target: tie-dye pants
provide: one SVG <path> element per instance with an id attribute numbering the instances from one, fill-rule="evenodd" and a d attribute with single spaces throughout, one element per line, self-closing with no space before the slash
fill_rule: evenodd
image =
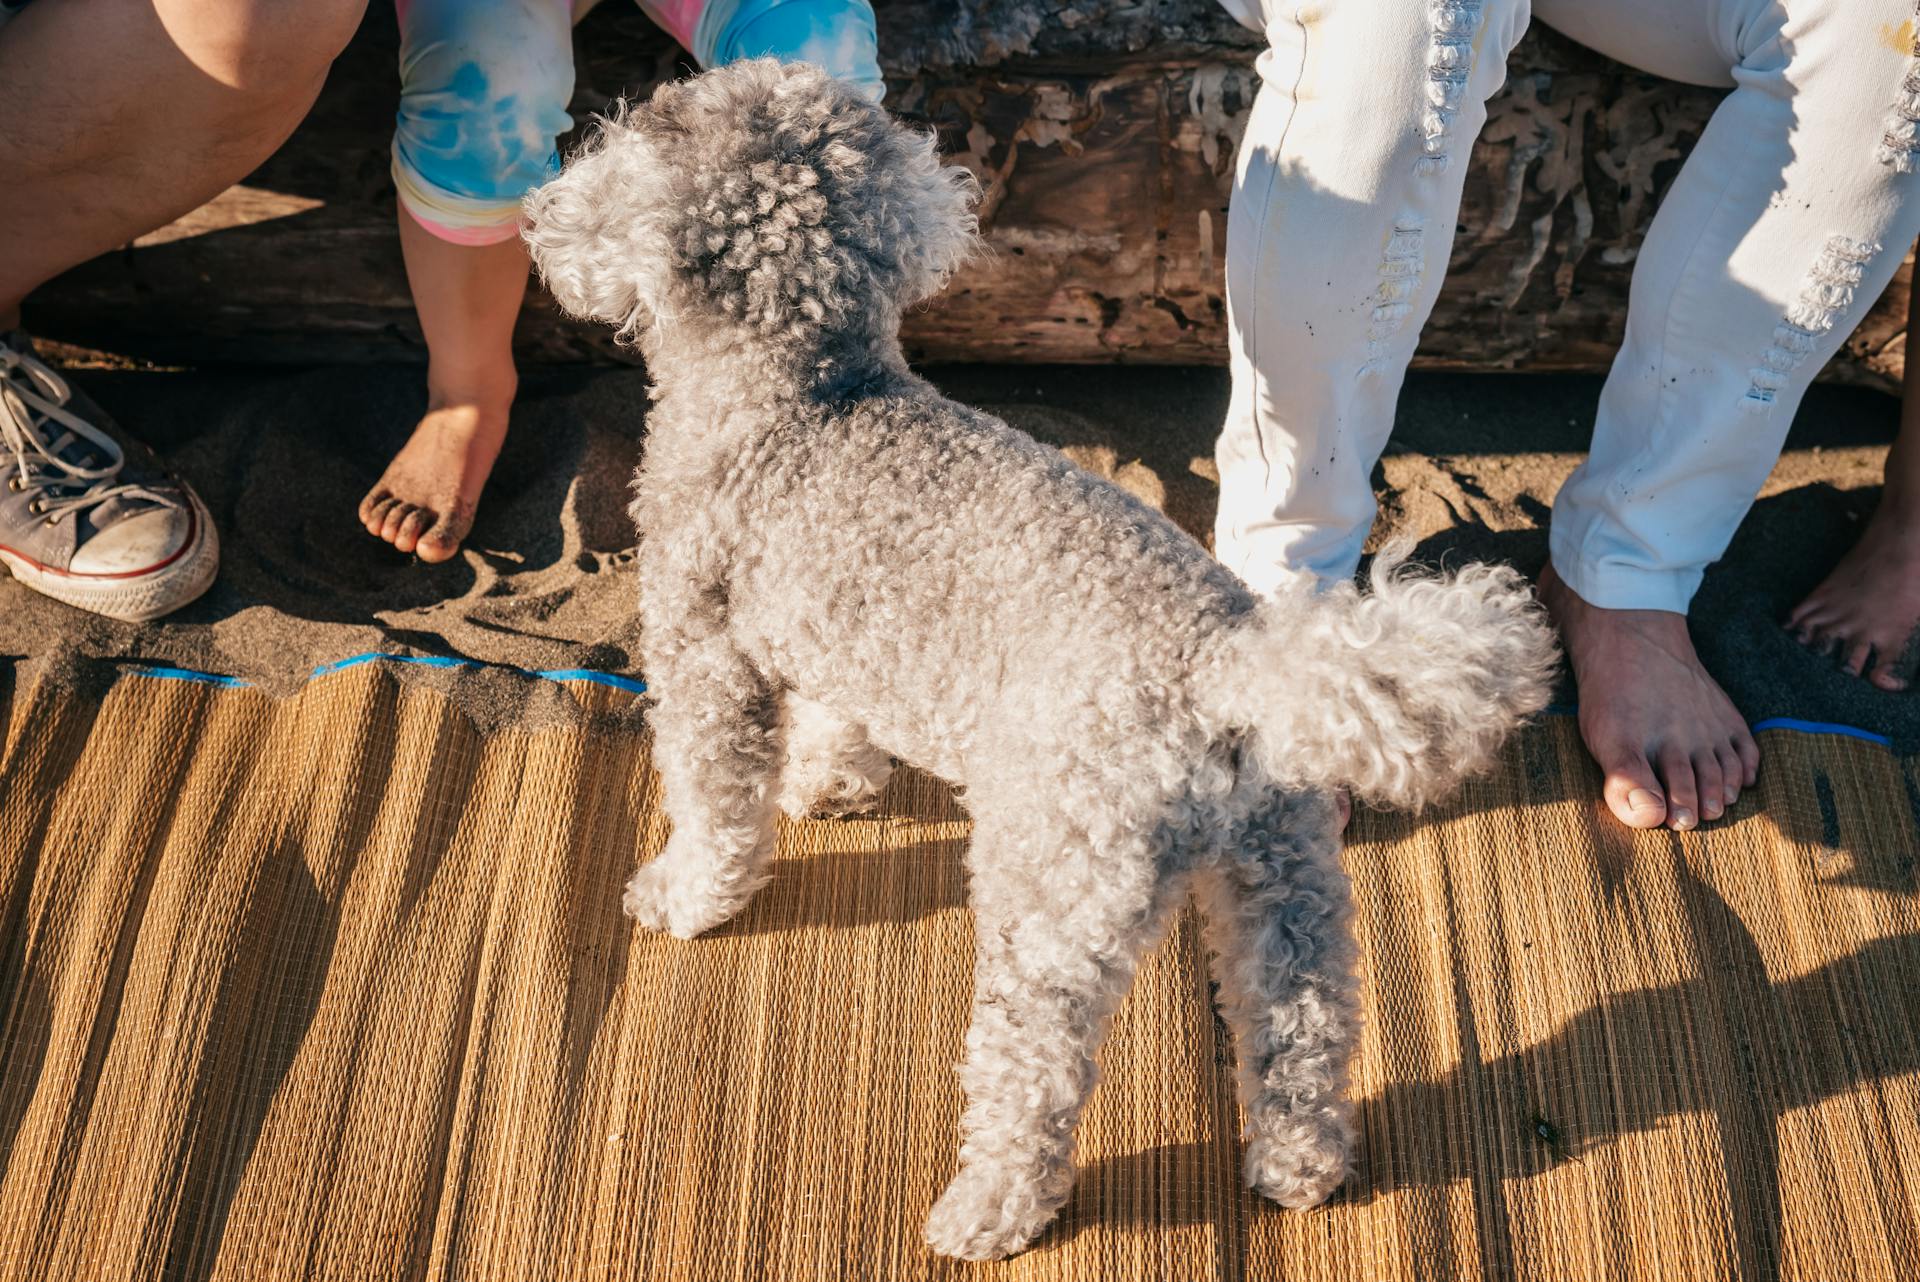
<path id="1" fill-rule="evenodd" d="M 521 197 L 557 170 L 556 138 L 573 126 L 567 108 L 574 84 L 571 29 L 595 0 L 395 0 L 401 28 L 401 98 L 391 166 L 402 207 L 423 227 L 445 240 L 478 246 L 514 237 Z M 816 63 L 878 101 L 885 93 L 877 61 L 874 15 L 867 0 L 641 0 L 641 8 L 707 68 L 754 55 Z"/>

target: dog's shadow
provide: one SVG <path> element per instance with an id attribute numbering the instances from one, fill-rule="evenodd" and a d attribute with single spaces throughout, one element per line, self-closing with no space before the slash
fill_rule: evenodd
<path id="1" fill-rule="evenodd" d="M 1460 1064 L 1445 1075 L 1394 1079 L 1358 1105 L 1355 1173 L 1319 1215 L 1338 1215 L 1395 1194 L 1403 1234 L 1441 1246 L 1460 1233 L 1444 1190 L 1461 1181 L 1471 1185 L 1478 1223 L 1471 1232 L 1490 1277 L 1513 1273 L 1515 1208 L 1523 1183 L 1561 1166 L 1583 1162 L 1589 1197 L 1604 1203 L 1622 1196 L 1607 1148 L 1697 1116 L 1710 1118 L 1725 1175 L 1726 1216 L 1743 1277 L 1780 1277 L 1784 1249 L 1780 1127 L 1787 1118 L 1842 1096 L 1920 1071 L 1920 1033 L 1904 1020 L 1873 1021 L 1861 1007 L 1873 1000 L 1865 985 L 1920 975 L 1920 933 L 1878 938 L 1801 976 L 1770 983 L 1760 947 L 1729 904 L 1702 878 L 1680 868 L 1693 977 L 1678 982 L 1619 994 L 1573 1016 L 1533 1046 L 1498 1057 L 1482 1056 L 1479 1017 L 1460 979 L 1454 985 Z M 1237 1142 L 1167 1144 L 1090 1163 L 1050 1241 L 1067 1242 L 1091 1224 L 1119 1220 L 1147 1228 L 1216 1223 L 1243 1258 L 1295 1214 L 1240 1190 Z M 1851 1212 L 1878 1226 L 1896 1258 L 1920 1258 L 1920 1239 L 1896 1177 L 1885 1171 L 1853 1188 Z M 1430 1054 L 1429 1030 L 1383 1019 L 1387 1062 L 1416 1063 Z M 1224 1071 L 1217 1089 L 1225 1099 L 1232 1083 Z"/>
<path id="2" fill-rule="evenodd" d="M 771 880 L 736 918 L 711 933 L 714 937 L 877 926 L 902 926 L 965 906 L 966 815 L 948 786 L 918 770 L 898 769 L 870 811 L 845 818 L 815 818 L 783 823 Z"/>
<path id="3" fill-rule="evenodd" d="M 714 938 L 823 928 L 837 930 L 879 926 L 905 926 L 965 905 L 963 862 L 966 839 L 957 837 L 905 843 L 885 848 L 835 849 L 777 860 L 773 878 L 737 917 L 711 933 Z"/>

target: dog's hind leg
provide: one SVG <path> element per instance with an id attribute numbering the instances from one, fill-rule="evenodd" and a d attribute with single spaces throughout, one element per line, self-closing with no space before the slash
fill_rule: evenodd
<path id="1" fill-rule="evenodd" d="M 1352 1141 L 1351 1107 L 1345 1092 L 1359 1028 L 1351 885 L 1339 862 L 1334 800 L 1324 793 L 1274 794 L 1231 827 L 1193 883 L 1204 914 L 1221 1012 L 1236 1041 L 1239 1092 L 1246 1124 L 1245 1180 L 1254 1190 L 1289 1208 L 1306 1208 L 1323 1202 L 1347 1175 Z"/>
<path id="2" fill-rule="evenodd" d="M 981 809 L 975 797 L 977 822 L 969 861 L 978 932 L 973 1015 L 959 1076 L 967 1099 L 959 1171 L 929 1215 L 925 1239 L 937 1252 L 968 1259 L 1002 1258 L 1026 1247 L 1058 1212 L 1073 1184 L 1072 1134 L 1095 1081 L 1094 1055 L 1133 976 L 1139 957 L 1161 935 L 1173 896 L 1153 834 L 1127 835 L 1123 848 L 1094 849 L 1084 836 L 1066 837 L 1043 817 Z"/>
<path id="3" fill-rule="evenodd" d="M 864 728 L 838 715 L 825 705 L 789 692 L 784 701 L 786 754 L 777 801 L 780 809 L 795 819 L 813 815 L 841 815 L 857 813 L 870 807 L 889 779 L 895 766 L 892 756 L 871 744 Z"/>
<path id="4" fill-rule="evenodd" d="M 722 636 L 708 636 L 674 651 L 648 678 L 659 694 L 650 719 L 654 732 L 653 756 L 662 777 L 665 809 L 673 828 L 664 852 L 638 870 L 626 886 L 624 910 L 645 925 L 688 939 L 732 917 L 764 882 L 775 833 L 772 795 L 782 757 L 777 691 Z"/>

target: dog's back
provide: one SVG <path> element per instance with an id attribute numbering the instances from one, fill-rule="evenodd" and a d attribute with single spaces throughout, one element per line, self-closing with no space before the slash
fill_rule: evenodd
<path id="1" fill-rule="evenodd" d="M 964 782 L 969 752 L 990 747 L 1004 761 L 1011 737 L 1044 752 L 1093 729 L 1088 718 L 1143 725 L 1182 716 L 1187 671 L 1208 636 L 1255 606 L 1245 587 L 1164 516 L 994 417 L 944 399 L 919 379 L 900 379 L 883 393 L 840 406 L 802 406 L 737 446 L 743 460 L 702 518 L 729 527 L 728 613 L 738 642 L 776 682 L 858 719 L 890 751 Z"/>

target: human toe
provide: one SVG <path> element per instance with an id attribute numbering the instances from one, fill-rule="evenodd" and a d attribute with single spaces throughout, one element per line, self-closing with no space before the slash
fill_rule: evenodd
<path id="1" fill-rule="evenodd" d="M 1725 808 L 1730 808 L 1737 803 L 1742 791 L 1746 774 L 1745 766 L 1733 742 L 1729 741 L 1717 748 L 1715 753 L 1722 782 L 1722 793 Z"/>
<path id="2" fill-rule="evenodd" d="M 1732 737 L 1731 744 L 1742 766 L 1741 781 L 1742 789 L 1753 787 L 1756 783 L 1761 761 L 1761 756 L 1757 743 L 1743 724 Z"/>
<path id="3" fill-rule="evenodd" d="M 1791 629 L 1791 634 L 1799 644 L 1817 653 L 1827 653 L 1835 643 L 1836 633 L 1844 626 L 1837 616 L 1825 611 L 1820 611 L 1801 618 Z"/>
<path id="4" fill-rule="evenodd" d="M 1841 611 L 1832 603 L 1817 597 L 1809 597 L 1793 609 L 1782 625 L 1804 644 L 1828 631 L 1841 616 Z"/>
<path id="5" fill-rule="evenodd" d="M 1677 831 L 1690 830 L 1698 825 L 1700 816 L 1699 795 L 1692 759 L 1677 748 L 1668 748 L 1659 755 L 1659 774 L 1667 802 L 1666 825 Z"/>
<path id="6" fill-rule="evenodd" d="M 411 553 L 415 551 L 423 532 L 427 527 L 432 515 L 417 507 L 408 511 L 400 523 L 394 541 L 395 549 L 403 553 Z"/>
<path id="7" fill-rule="evenodd" d="M 1639 829 L 1659 827 L 1667 818 L 1667 803 L 1651 766 L 1643 753 L 1629 750 L 1610 755 L 1601 762 L 1606 775 L 1603 793 L 1608 808 L 1624 825 Z"/>
<path id="8" fill-rule="evenodd" d="M 1789 613 L 1783 622 L 1784 627 L 1797 635 L 1804 636 L 1809 629 L 1827 617 L 1828 609 L 1826 603 L 1817 596 L 1809 596 L 1798 603 Z"/>
<path id="9" fill-rule="evenodd" d="M 1914 628 L 1909 627 L 1904 633 L 1896 628 L 1884 628 L 1873 638 L 1871 658 L 1863 666 L 1862 675 L 1877 688 L 1889 692 L 1903 691 L 1910 684 L 1920 652 L 1920 646 L 1916 646 Z"/>
<path id="10" fill-rule="evenodd" d="M 415 554 L 423 561 L 430 563 L 444 562 L 455 555 L 466 532 L 463 522 L 451 515 L 439 517 L 418 539 Z"/>
<path id="11" fill-rule="evenodd" d="M 387 513 L 398 501 L 397 497 L 383 490 L 379 490 L 370 495 L 362 502 L 359 514 L 361 522 L 369 534 L 379 537 L 384 526 Z"/>
<path id="12" fill-rule="evenodd" d="M 1696 754 L 1691 761 L 1695 782 L 1701 819 L 1707 821 L 1718 820 L 1725 813 L 1727 802 L 1724 778 L 1717 754 L 1709 748 Z"/>
<path id="13" fill-rule="evenodd" d="M 396 543 L 403 524 L 409 515 L 418 509 L 412 504 L 403 501 L 396 503 L 386 510 L 379 537 L 390 543 Z"/>

